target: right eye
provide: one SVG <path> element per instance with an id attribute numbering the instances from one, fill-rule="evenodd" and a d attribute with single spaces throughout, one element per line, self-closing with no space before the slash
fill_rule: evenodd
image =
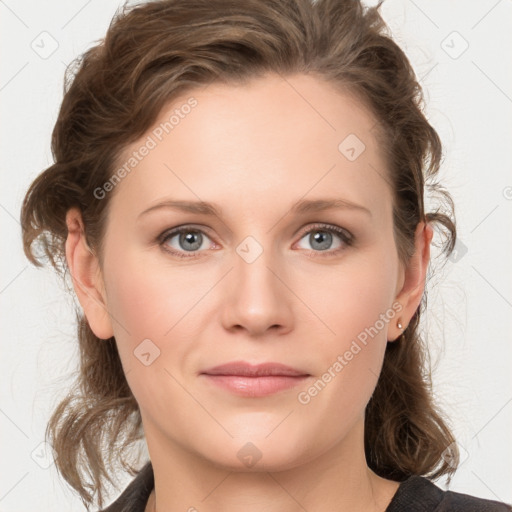
<path id="1" fill-rule="evenodd" d="M 165 232 L 158 237 L 160 244 L 164 250 L 180 258 L 189 258 L 197 257 L 201 248 L 205 249 L 204 245 L 205 237 L 209 239 L 209 237 L 201 230 L 188 226 L 183 226 Z"/>

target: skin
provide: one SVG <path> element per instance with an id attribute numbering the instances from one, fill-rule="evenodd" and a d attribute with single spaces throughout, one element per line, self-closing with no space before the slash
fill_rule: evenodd
<path id="1" fill-rule="evenodd" d="M 155 477 L 155 490 L 146 510 L 211 512 L 220 510 L 269 511 L 384 511 L 399 484 L 376 476 L 366 465 L 363 442 L 365 407 L 375 387 L 388 341 L 396 339 L 418 308 L 424 288 L 433 228 L 421 222 L 416 229 L 415 254 L 405 267 L 399 261 L 393 234 L 391 189 L 385 180 L 385 164 L 374 135 L 376 121 L 358 100 L 315 77 L 300 74 L 285 78 L 269 74 L 243 86 L 216 84 L 189 93 L 163 110 L 155 128 L 192 95 L 199 103 L 112 191 L 103 262 L 86 246 L 80 214 L 75 208 L 68 211 L 67 259 L 79 300 L 92 330 L 101 340 L 115 336 L 126 377 L 139 405 Z M 302 385 L 263 398 L 240 397 L 210 384 L 199 373 L 209 367 L 233 361 L 281 362 L 311 375 Z M 319 379 L 365 328 L 372 326 L 394 304 L 402 308 L 307 405 L 299 402 L 297 396 Z M 165 251 L 164 247 L 190 256 L 178 235 L 159 245 L 156 237 L 173 227 L 191 224 L 203 233 L 202 244 L 190 258 L 180 258 Z M 213 202 L 223 210 L 219 217 L 162 208 L 137 218 L 146 209 L 166 198 Z M 366 207 L 370 213 L 353 209 L 339 209 L 301 214 L 291 213 L 291 207 L 298 199 L 341 198 Z M 356 238 L 350 246 L 333 233 L 330 247 L 322 252 L 310 231 L 316 222 L 344 228 Z M 337 147 L 352 132 L 367 146 L 357 159 L 350 162 Z M 144 339 L 151 339 L 161 354 L 147 367 L 133 353 Z M 235 249 L 250 235 L 264 251 L 250 264 Z M 250 441 L 262 456 L 251 468 L 236 454 Z M 126 149 L 126 157 L 140 147 L 150 132 Z"/>

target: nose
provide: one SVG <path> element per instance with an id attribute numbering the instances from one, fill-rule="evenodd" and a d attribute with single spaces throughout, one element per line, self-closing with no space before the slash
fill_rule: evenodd
<path id="1" fill-rule="evenodd" d="M 225 298 L 223 304 L 222 321 L 225 329 L 233 332 L 245 330 L 252 337 L 262 337 L 268 332 L 283 334 L 293 329 L 293 294 L 286 285 L 286 273 L 272 256 L 270 251 L 263 251 L 255 261 L 249 262 L 236 254 L 234 261 L 234 268 L 229 274 Z"/>

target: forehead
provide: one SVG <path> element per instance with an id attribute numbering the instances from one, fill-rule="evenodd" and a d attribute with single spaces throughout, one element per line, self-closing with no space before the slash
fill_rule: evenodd
<path id="1" fill-rule="evenodd" d="M 134 211 L 169 196 L 178 196 L 182 199 L 200 200 L 243 205 L 248 213 L 261 211 L 262 200 L 280 203 L 297 200 L 306 195 L 340 195 L 346 199 L 365 204 L 384 211 L 390 197 L 384 164 L 376 137 L 377 121 L 359 100 L 346 91 L 339 90 L 318 77 L 307 75 L 286 76 L 268 75 L 241 85 L 215 83 L 191 91 L 174 100 L 161 111 L 157 120 L 144 136 L 127 148 L 118 163 L 129 170 L 126 177 L 115 187 L 113 201 L 129 203 Z M 143 157 L 134 157 L 144 146 L 150 147 Z M 131 158 L 133 166 L 125 166 Z"/>

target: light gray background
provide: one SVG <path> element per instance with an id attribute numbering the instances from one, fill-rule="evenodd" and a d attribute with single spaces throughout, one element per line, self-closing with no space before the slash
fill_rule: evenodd
<path id="1" fill-rule="evenodd" d="M 424 321 L 433 355 L 435 393 L 451 420 L 462 451 L 462 465 L 449 487 L 453 490 L 512 503 L 511 471 L 512 389 L 510 376 L 512 357 L 512 281 L 511 277 L 512 189 L 511 157 L 512 131 L 512 0 L 463 1 L 387 0 L 382 11 L 394 36 L 410 58 L 425 90 L 428 116 L 444 141 L 443 181 L 455 199 L 460 241 L 456 256 L 427 285 L 430 312 Z M 67 389 L 69 373 L 75 369 L 76 351 L 73 298 L 65 296 L 64 287 L 49 269 L 37 270 L 26 262 L 21 247 L 19 212 L 26 189 L 39 172 L 51 164 L 50 137 L 62 96 L 63 73 L 67 64 L 103 36 L 120 2 L 112 0 L 22 2 L 0 0 L 0 34 L 3 53 L 0 66 L 1 150 L 0 220 L 2 239 L 0 285 L 2 355 L 0 359 L 1 390 L 0 403 L 1 454 L 0 512 L 26 511 L 85 510 L 81 503 L 60 478 L 41 444 L 49 414 Z M 126 485 L 131 478 L 120 474 L 120 486 Z"/>

